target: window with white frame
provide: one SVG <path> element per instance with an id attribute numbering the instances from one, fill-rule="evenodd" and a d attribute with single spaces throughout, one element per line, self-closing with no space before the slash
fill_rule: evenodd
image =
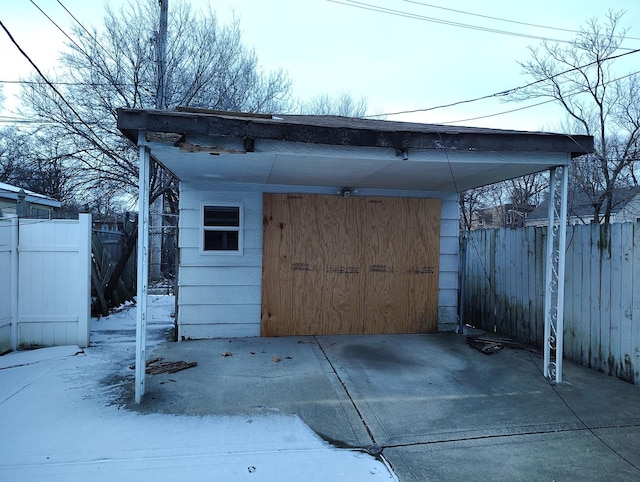
<path id="1" fill-rule="evenodd" d="M 242 249 L 242 207 L 239 205 L 204 205 L 202 219 L 203 219 L 202 246 L 203 252 L 212 253 L 212 252 L 241 253 Z"/>

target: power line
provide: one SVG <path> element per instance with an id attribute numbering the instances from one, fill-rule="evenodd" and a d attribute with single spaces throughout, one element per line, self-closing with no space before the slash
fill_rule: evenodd
<path id="1" fill-rule="evenodd" d="M 36 4 L 34 0 L 30 0 L 33 5 L 56 27 L 59 31 L 73 43 L 76 47 L 82 51 L 80 45 L 76 43 L 74 39 L 67 34 L 49 15 L 42 10 L 38 4 Z"/>
<path id="2" fill-rule="evenodd" d="M 0 123 L 7 124 L 45 124 L 52 123 L 52 121 L 43 121 L 35 119 L 22 118 L 7 116 L 0 116 Z"/>
<path id="3" fill-rule="evenodd" d="M 496 113 L 490 114 L 469 118 L 461 119 L 453 121 L 449 121 L 439 122 L 439 124 L 455 124 L 463 122 L 467 122 L 472 121 L 495 117 L 502 115 L 516 112 L 540 106 L 546 104 L 554 102 L 557 99 L 550 99 L 534 104 L 530 105 L 512 109 Z"/>
<path id="4" fill-rule="evenodd" d="M 417 14 L 405 11 L 388 8 L 353 0 L 326 0 L 329 2 L 360 9 L 382 13 L 395 16 L 407 18 L 439 24 L 446 25 L 491 33 L 541 40 L 558 42 L 563 43 L 570 43 L 570 41 L 514 32 L 496 29 L 446 20 Z"/>
<path id="5" fill-rule="evenodd" d="M 404 2 L 436 9 L 452 12 L 475 17 L 499 21 L 502 22 L 545 29 L 571 33 L 580 33 L 577 31 L 563 28 L 559 28 L 536 24 L 501 18 L 467 11 L 444 7 L 413 0 L 403 0 Z"/>
<path id="6" fill-rule="evenodd" d="M 459 101 L 448 104 L 427 108 L 415 109 L 382 114 L 364 116 L 371 117 L 390 116 L 409 113 L 425 112 L 483 100 L 495 97 L 503 97 L 542 82 L 578 69 L 586 67 L 595 63 L 593 63 L 567 70 L 550 77 L 533 82 L 526 85 L 476 98 Z M 96 87 L 107 86 L 112 86 L 121 87 L 134 84 L 127 84 L 110 82 L 106 83 L 58 82 L 52 82 L 46 79 L 46 82 L 24 81 L 0 81 L 6 83 L 16 83 L 21 82 L 26 84 L 59 85 L 88 85 Z M 536 104 L 493 114 L 455 121 L 449 121 L 444 123 L 455 123 L 486 118 L 518 111 L 538 106 L 546 103 L 553 102 L 553 99 Z M 35 5 L 42 14 L 48 19 L 68 38 L 74 43 L 79 50 L 93 62 L 89 55 L 57 24 L 32 0 L 31 3 Z M 65 6 L 60 0 L 56 0 L 65 10 L 91 37 L 103 51 L 112 58 L 111 54 L 106 50 Z M 469 12 L 459 11 L 442 7 L 438 7 L 428 4 L 411 0 L 404 0 L 410 3 L 414 3 L 426 6 L 459 12 L 483 17 L 482 15 Z M 637 53 L 640 49 L 610 57 L 604 60 L 612 60 L 633 53 Z M 367 5 L 361 2 L 355 2 L 348 0 L 352 3 Z M 348 4 L 331 0 L 327 0 L 336 3 Z M 504 19 L 498 19 L 504 21 L 509 21 Z"/>
<path id="7" fill-rule="evenodd" d="M 63 3 L 59 0 L 57 0 L 57 2 L 78 25 L 88 34 L 90 38 L 93 38 L 92 33 L 88 31 L 86 27 L 77 19 Z M 104 47 L 100 46 L 105 50 Z M 97 39 L 93 39 L 96 40 L 97 43 Z"/>
<path id="8" fill-rule="evenodd" d="M 117 63 L 117 59 L 98 41 L 97 37 L 95 37 L 70 11 L 60 0 L 57 0 L 57 2 L 67 13 L 87 34 L 91 40 L 93 40 L 101 49 L 105 53 L 115 62 Z M 82 52 L 89 57 L 83 50 L 79 47 Z M 131 75 L 131 79 L 133 82 L 133 78 Z"/>
<path id="9" fill-rule="evenodd" d="M 479 101 L 494 98 L 507 96 L 541 83 L 548 81 L 569 73 L 587 68 L 602 62 L 618 59 L 622 57 L 640 52 L 640 48 L 625 53 L 614 55 L 585 64 L 571 68 L 566 70 L 521 86 L 490 94 L 478 97 L 432 107 L 415 109 L 378 114 L 363 116 L 365 118 L 391 116 L 397 115 L 431 111 Z M 635 75 L 640 72 L 636 72 L 608 81 L 611 82 Z"/>
<path id="10" fill-rule="evenodd" d="M 91 33 L 69 10 L 60 0 L 56 0 L 57 2 L 73 19 L 87 34 L 100 48 L 111 60 L 118 64 L 118 59 L 116 59 L 114 55 L 99 42 L 98 38 Z M 127 85 L 132 86 L 139 85 L 142 90 L 149 94 L 153 94 L 152 90 L 137 82 L 133 75 L 124 69 L 124 73 L 132 83 Z M 120 85 L 124 86 L 128 84 L 119 84 L 113 82 L 108 85 L 112 85 L 116 86 Z M 124 98 L 124 93 L 120 92 L 120 93 Z M 89 60 L 93 63 L 93 58 Z"/>
<path id="11" fill-rule="evenodd" d="M 477 117 L 458 120 L 454 121 L 440 122 L 443 124 L 452 124 L 488 118 L 524 110 L 557 101 L 556 97 L 534 104 L 497 113 L 485 115 Z M 636 71 L 629 74 L 612 79 L 604 83 L 604 85 L 608 85 L 617 81 L 640 74 L 640 71 Z M 583 89 L 577 89 L 572 92 L 568 92 L 564 97 L 572 97 L 585 92 Z"/>
<path id="12" fill-rule="evenodd" d="M 133 84 L 118 82 L 84 82 L 76 81 L 78 82 L 64 81 L 51 81 L 52 85 L 71 86 L 80 86 L 103 87 L 113 86 L 126 87 L 131 87 L 135 85 Z M 0 84 L 14 84 L 37 85 L 47 85 L 47 83 L 43 81 L 31 80 L 0 80 Z M 143 85 L 139 83 L 138 85 Z"/>
<path id="13" fill-rule="evenodd" d="M 448 11 L 465 15 L 508 23 L 519 25 L 526 26 L 576 34 L 581 34 L 582 32 L 578 30 L 569 29 L 525 22 L 511 19 L 508 19 L 471 12 L 444 7 L 414 0 L 403 0 L 404 2 L 441 10 Z M 640 38 L 632 37 L 622 37 L 618 37 L 630 40 L 640 40 Z"/>
<path id="14" fill-rule="evenodd" d="M 33 5 L 57 28 L 65 35 L 88 60 L 92 66 L 97 66 L 95 59 L 79 44 L 68 34 L 48 15 L 36 4 L 34 0 L 30 0 Z M 92 41 L 112 60 L 117 64 L 118 61 L 99 41 L 72 13 L 60 0 L 56 1 L 65 11 L 87 34 Z M 120 87 L 133 86 L 137 85 L 133 75 L 126 71 L 123 71 L 132 83 L 126 84 L 116 82 L 100 83 L 87 83 L 67 84 L 70 85 L 85 85 L 95 87 L 108 86 L 112 86 L 119 90 Z M 142 89 L 148 93 L 152 92 L 146 87 L 140 85 Z M 118 92 L 124 97 L 124 92 Z M 62 83 L 58 85 L 66 85 Z"/>
<path id="15" fill-rule="evenodd" d="M 28 124 L 51 125 L 55 125 L 59 123 L 53 120 L 49 120 L 29 118 L 23 118 L 8 116 L 0 116 L 0 123 L 5 124 Z M 100 126 L 99 122 L 88 122 L 66 121 L 70 125 L 89 125 Z"/>
<path id="16" fill-rule="evenodd" d="M 462 28 L 484 32 L 545 41 L 572 44 L 574 40 L 569 40 L 559 39 L 535 35 L 497 29 L 447 20 L 413 13 L 406 11 L 393 9 L 359 1 L 353 0 L 326 0 L 329 2 L 355 8 L 406 18 Z M 622 47 L 618 47 L 623 50 L 628 50 L 628 48 Z"/>
<path id="17" fill-rule="evenodd" d="M 33 67 L 36 71 L 69 109 L 79 120 L 81 124 L 85 126 L 94 137 L 96 145 L 102 143 L 101 139 L 98 135 L 84 120 L 80 115 L 66 99 L 63 95 L 47 78 L 29 56 L 20 46 L 0 19 L 0 25 L 14 45 Z M 105 143 L 101 146 L 107 152 L 111 149 Z"/>

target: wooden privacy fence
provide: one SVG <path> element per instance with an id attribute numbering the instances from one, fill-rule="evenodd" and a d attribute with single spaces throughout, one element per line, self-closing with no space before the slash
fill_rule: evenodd
<path id="1" fill-rule="evenodd" d="M 564 325 L 564 358 L 640 385 L 640 223 L 613 223 L 615 224 L 567 226 Z M 463 269 L 463 298 L 462 315 L 466 324 L 512 336 L 525 343 L 543 346 L 544 316 L 546 227 L 528 227 L 517 229 L 504 228 L 472 231 L 468 235 L 467 253 Z"/>
<path id="2" fill-rule="evenodd" d="M 135 301 L 136 287 L 136 260 L 137 218 L 133 222 L 127 221 L 124 226 L 124 232 L 118 231 L 94 230 L 91 237 L 92 255 L 91 277 L 92 283 L 92 315 L 108 316 L 110 309 L 119 306 L 128 301 Z"/>
<path id="3" fill-rule="evenodd" d="M 78 220 L 0 219 L 0 353 L 13 349 L 76 344 L 84 348 L 89 345 L 90 247 L 91 215 L 81 213 Z"/>

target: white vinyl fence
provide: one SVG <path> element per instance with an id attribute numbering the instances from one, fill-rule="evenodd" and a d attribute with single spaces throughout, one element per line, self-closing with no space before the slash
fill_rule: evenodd
<path id="1" fill-rule="evenodd" d="M 91 215 L 81 214 L 78 220 L 44 220 L 11 218 L 0 220 L 0 353 L 13 349 L 75 344 L 85 348 L 89 343 L 90 297 L 91 235 Z"/>
<path id="2" fill-rule="evenodd" d="M 640 384 L 640 223 L 615 223 L 606 225 L 583 225 L 567 227 L 564 326 L 564 357 L 568 359 L 636 384 Z M 544 279 L 546 228 L 527 227 L 519 229 L 505 229 L 477 230 L 469 233 L 466 261 L 463 271 L 463 319 L 465 323 L 487 330 L 509 335 L 525 343 L 542 346 L 544 329 Z"/>

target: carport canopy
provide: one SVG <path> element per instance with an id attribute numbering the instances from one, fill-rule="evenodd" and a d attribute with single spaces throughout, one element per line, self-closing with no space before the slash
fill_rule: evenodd
<path id="1" fill-rule="evenodd" d="M 182 181 L 229 182 L 268 184 L 318 186 L 457 192 L 569 164 L 570 158 L 593 151 L 592 136 L 583 136 L 398 122 L 330 116 L 270 115 L 224 112 L 185 108 L 177 111 L 118 109 L 118 127 L 130 141 L 149 148 L 151 157 Z"/>
<path id="2" fill-rule="evenodd" d="M 588 136 L 424 124 L 332 116 L 272 115 L 182 108 L 172 111 L 120 108 L 118 112 L 118 129 L 140 149 L 140 214 L 138 280 L 147 280 L 149 176 L 149 159 L 153 159 L 181 181 L 212 184 L 231 183 L 296 186 L 321 186 L 357 189 L 380 189 L 443 192 L 458 192 L 542 171 L 562 168 L 565 175 L 571 158 L 593 152 L 593 138 Z M 147 283 L 138 283 L 138 313 L 136 359 L 136 402 L 140 401 L 144 391 L 146 312 Z M 567 194 L 565 184 L 561 194 Z"/>

